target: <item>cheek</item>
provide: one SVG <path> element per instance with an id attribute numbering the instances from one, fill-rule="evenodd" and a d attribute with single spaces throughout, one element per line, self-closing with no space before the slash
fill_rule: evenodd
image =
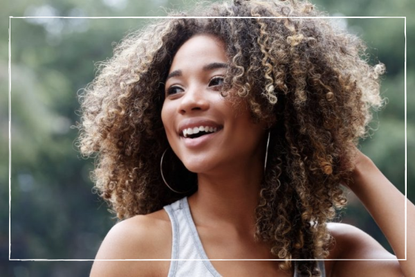
<path id="1" fill-rule="evenodd" d="M 161 111 L 161 117 L 164 129 L 165 129 L 167 135 L 168 132 L 167 132 L 169 124 L 168 120 L 169 118 L 168 114 L 169 114 L 165 104 L 164 103 Z"/>
<path id="2" fill-rule="evenodd" d="M 161 111 L 161 116 L 162 122 L 165 127 L 169 124 L 169 119 L 171 119 L 172 113 L 172 108 L 170 104 L 165 101 L 164 100 Z"/>
<path id="3" fill-rule="evenodd" d="M 241 141 L 250 149 L 258 147 L 258 146 L 262 145 L 262 141 L 265 135 L 266 131 L 266 127 L 265 123 L 255 123 L 252 118 L 251 114 L 247 107 L 242 106 L 240 110 L 236 115 L 235 125 L 235 131 L 238 135 L 238 137 L 242 138 Z"/>
<path id="4" fill-rule="evenodd" d="M 161 118 L 168 140 L 174 130 L 173 117 L 173 110 L 171 106 L 165 103 L 164 102 L 161 112 Z"/>

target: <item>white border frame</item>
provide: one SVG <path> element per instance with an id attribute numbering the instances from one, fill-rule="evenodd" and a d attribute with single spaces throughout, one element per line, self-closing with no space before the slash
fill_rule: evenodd
<path id="1" fill-rule="evenodd" d="M 9 170 L 9 257 L 9 261 L 74 261 L 84 261 L 88 262 L 95 261 L 187 261 L 185 260 L 194 261 L 285 261 L 285 259 L 25 259 L 11 258 L 11 38 L 12 19 L 34 19 L 39 18 L 54 19 L 58 18 L 67 19 L 150 19 L 166 19 L 181 18 L 178 16 L 130 16 L 108 17 L 83 17 L 61 16 L 9 16 L 9 39 L 8 43 L 9 47 L 8 63 L 9 83 L 9 91 L 8 95 L 9 99 L 8 105 L 9 111 Z M 404 19 L 404 119 L 405 163 L 404 177 L 405 187 L 405 237 L 405 259 L 288 259 L 292 261 L 379 261 L 407 261 L 407 204 L 408 200 L 407 183 L 407 97 L 407 57 L 406 16 L 325 16 L 323 17 L 260 17 L 265 19 L 280 18 L 308 18 L 339 19 L 343 18 L 350 19 L 379 19 L 383 18 L 394 19 Z M 187 18 L 191 19 L 222 18 L 247 19 L 255 17 L 218 17 L 196 16 L 188 16 Z"/>

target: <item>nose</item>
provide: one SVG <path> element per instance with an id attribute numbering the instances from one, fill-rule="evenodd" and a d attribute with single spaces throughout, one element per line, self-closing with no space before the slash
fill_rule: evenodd
<path id="1" fill-rule="evenodd" d="M 180 112 L 181 114 L 190 113 L 196 111 L 203 111 L 209 109 L 210 104 L 207 96 L 207 92 L 205 92 L 203 87 L 199 86 L 194 86 L 192 87 L 187 89 L 184 94 L 181 98 L 180 107 L 179 106 Z"/>

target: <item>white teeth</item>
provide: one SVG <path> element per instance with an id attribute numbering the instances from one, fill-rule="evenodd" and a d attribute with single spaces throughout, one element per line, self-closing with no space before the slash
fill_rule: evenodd
<path id="1" fill-rule="evenodd" d="M 183 135 L 185 138 L 193 134 L 197 134 L 202 131 L 203 132 L 210 132 L 212 133 L 217 131 L 217 127 L 201 126 L 197 127 L 189 128 L 183 130 Z"/>

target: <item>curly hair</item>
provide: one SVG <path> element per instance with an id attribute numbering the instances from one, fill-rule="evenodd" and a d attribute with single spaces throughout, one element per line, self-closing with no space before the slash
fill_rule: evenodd
<path id="1" fill-rule="evenodd" d="M 120 219 L 156 211 L 182 197 L 166 188 L 159 173 L 161 155 L 168 145 L 161 118 L 161 110 L 164 99 L 164 83 L 174 56 L 182 44 L 196 34 L 209 34 L 215 36 L 224 42 L 230 65 L 225 77 L 225 90 L 232 88 L 237 92 L 238 98 L 248 103 L 253 120 L 267 123 L 271 133 L 269 159 L 256 210 L 256 238 L 269 243 L 273 254 L 278 258 L 287 260 L 283 265 L 286 269 L 291 266 L 290 259 L 310 259 L 327 257 L 332 240 L 326 228 L 326 223 L 334 218 L 336 209 L 342 208 L 347 203 L 341 185 L 349 184 L 352 166 L 353 144 L 366 135 L 368 123 L 371 119 L 371 109 L 380 107 L 383 103 L 379 93 L 379 76 L 384 70 L 382 63 L 371 67 L 366 60 L 366 47 L 359 38 L 333 26 L 328 19 L 312 17 L 324 15 L 306 1 L 246 1 L 236 0 L 232 3 L 212 4 L 192 12 L 193 16 L 181 13 L 154 23 L 128 36 L 115 48 L 113 57 L 100 65 L 99 74 L 80 96 L 82 114 L 79 141 L 80 151 L 87 156 L 96 155 L 97 163 L 92 175 L 101 196 L 109 202 Z M 302 264 L 300 271 L 317 276 L 311 262 Z M 189 175 L 189 185 L 197 186 L 189 171 L 173 178 L 184 179 L 183 175 Z M 174 167 L 179 167 L 179 161 L 171 161 Z"/>

